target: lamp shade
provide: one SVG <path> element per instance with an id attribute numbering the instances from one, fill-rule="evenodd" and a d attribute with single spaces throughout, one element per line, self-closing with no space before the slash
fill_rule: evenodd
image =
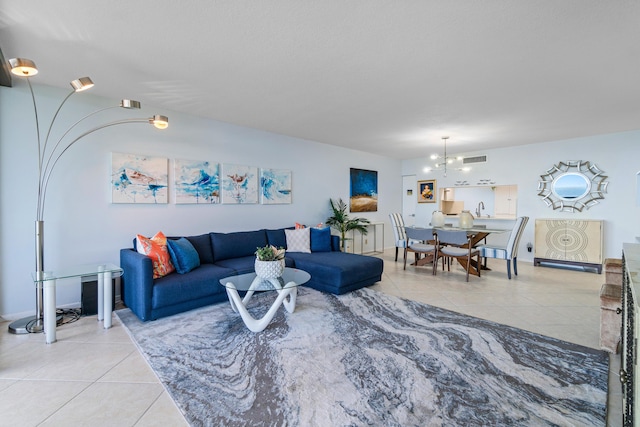
<path id="1" fill-rule="evenodd" d="M 139 101 L 126 99 L 122 99 L 120 105 L 120 107 L 130 109 L 139 109 L 141 108 L 141 104 Z"/>
<path id="2" fill-rule="evenodd" d="M 90 89 L 95 85 L 89 77 L 81 77 L 81 78 L 71 81 L 70 83 L 73 88 L 75 92 L 79 92 Z"/>
<path id="3" fill-rule="evenodd" d="M 35 64 L 32 60 L 21 58 L 15 58 L 8 60 L 11 67 L 11 71 L 14 75 L 24 77 L 29 77 L 37 74 L 38 70 Z"/>
<path id="4" fill-rule="evenodd" d="M 154 115 L 150 120 L 150 121 L 156 128 L 160 129 L 164 129 L 168 127 L 168 118 L 167 116 L 159 115 Z"/>

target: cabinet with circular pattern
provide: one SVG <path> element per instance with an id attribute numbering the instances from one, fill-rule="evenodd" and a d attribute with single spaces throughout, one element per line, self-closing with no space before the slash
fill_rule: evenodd
<path id="1" fill-rule="evenodd" d="M 602 270 L 603 256 L 603 220 L 575 220 L 553 219 L 535 219 L 535 250 L 534 265 L 539 266 L 545 263 L 552 264 L 561 264 L 595 268 L 600 275 Z"/>

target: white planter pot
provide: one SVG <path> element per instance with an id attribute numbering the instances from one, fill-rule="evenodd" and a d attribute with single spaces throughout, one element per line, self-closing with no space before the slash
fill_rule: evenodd
<path id="1" fill-rule="evenodd" d="M 281 277 L 285 267 L 285 263 L 284 259 L 280 260 L 272 261 L 263 261 L 256 259 L 254 267 L 257 276 L 264 279 L 271 279 Z"/>

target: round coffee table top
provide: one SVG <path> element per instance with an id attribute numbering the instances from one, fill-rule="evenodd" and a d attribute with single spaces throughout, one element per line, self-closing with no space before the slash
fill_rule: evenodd
<path id="1" fill-rule="evenodd" d="M 240 291 L 269 291 L 285 289 L 296 287 L 309 281 L 311 277 L 310 274 L 302 270 L 286 267 L 281 277 L 274 279 L 261 279 L 257 277 L 255 272 L 238 275 L 230 276 L 220 279 L 220 284 L 227 287 Z"/>

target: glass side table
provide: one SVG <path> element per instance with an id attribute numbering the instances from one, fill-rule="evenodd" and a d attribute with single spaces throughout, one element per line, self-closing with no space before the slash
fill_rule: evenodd
<path id="1" fill-rule="evenodd" d="M 88 276 L 97 276 L 98 290 L 98 320 L 103 320 L 105 329 L 111 328 L 112 324 L 112 289 L 111 282 L 113 277 L 118 277 L 123 274 L 123 270 L 119 267 L 113 264 L 104 264 L 100 265 L 85 265 L 72 267 L 55 271 L 44 271 L 41 276 L 37 272 L 31 273 L 35 284 L 41 281 L 43 288 L 43 322 L 45 337 L 45 342 L 48 344 L 56 342 L 56 281 L 60 279 Z"/>

